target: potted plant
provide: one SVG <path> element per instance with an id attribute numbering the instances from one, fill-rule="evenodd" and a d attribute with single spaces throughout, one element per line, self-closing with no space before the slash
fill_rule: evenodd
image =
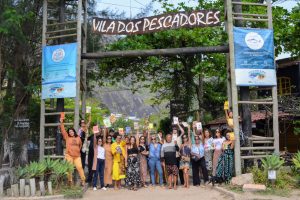
<path id="1" fill-rule="evenodd" d="M 276 179 L 276 174 L 278 169 L 279 170 L 284 163 L 284 159 L 283 161 L 279 156 L 272 154 L 274 155 L 268 155 L 266 158 L 262 159 L 262 166 L 264 170 L 268 172 L 268 179 L 272 181 L 273 183 Z"/>

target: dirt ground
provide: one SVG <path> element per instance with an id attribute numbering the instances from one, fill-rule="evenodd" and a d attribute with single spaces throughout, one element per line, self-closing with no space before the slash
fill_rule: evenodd
<path id="1" fill-rule="evenodd" d="M 151 188 L 143 188 L 136 191 L 132 191 L 125 189 L 123 189 L 116 191 L 113 189 L 109 189 L 106 191 L 100 190 L 94 191 L 90 189 L 86 192 L 83 199 L 86 200 L 99 200 L 97 199 L 106 200 L 163 200 L 197 200 L 201 199 L 210 200 L 222 200 L 220 199 L 228 200 L 232 200 L 233 198 L 229 196 L 223 194 L 215 190 L 210 186 L 206 186 L 205 188 L 192 186 L 188 189 L 180 187 L 176 190 L 163 189 L 159 187 Z"/>

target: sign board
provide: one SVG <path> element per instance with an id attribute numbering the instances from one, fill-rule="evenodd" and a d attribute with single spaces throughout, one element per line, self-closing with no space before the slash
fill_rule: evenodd
<path id="1" fill-rule="evenodd" d="M 269 29 L 258 29 L 240 28 L 234 27 L 234 45 L 235 67 L 236 84 L 239 86 L 271 86 L 276 85 L 276 74 L 274 62 L 274 47 L 273 30 Z"/>
<path id="2" fill-rule="evenodd" d="M 190 125 L 186 122 L 182 122 L 182 124 L 184 127 L 188 127 Z"/>
<path id="3" fill-rule="evenodd" d="M 119 20 L 107 19 L 95 17 L 93 19 L 93 25 L 92 29 L 94 33 L 102 34 L 119 35 L 124 35 L 141 34 L 161 31 L 164 30 L 183 28 L 204 27 L 220 26 L 220 11 L 214 10 L 200 10 L 198 11 L 187 12 L 169 13 L 163 14 L 155 16 L 131 20 Z"/>
<path id="4" fill-rule="evenodd" d="M 44 46 L 42 56 L 43 57 L 42 62 L 42 99 L 53 98 L 59 98 L 76 97 L 76 63 L 77 43 L 71 43 L 67 44 L 50 46 Z"/>
<path id="5" fill-rule="evenodd" d="M 154 127 L 154 124 L 153 123 L 149 123 L 148 127 L 151 131 Z"/>
<path id="6" fill-rule="evenodd" d="M 125 133 L 128 134 L 131 132 L 131 127 L 125 127 Z"/>
<path id="7" fill-rule="evenodd" d="M 87 114 L 91 113 L 91 107 L 90 106 L 86 106 L 86 112 Z"/>
<path id="8" fill-rule="evenodd" d="M 224 104 L 224 110 L 229 110 L 229 101 L 225 101 Z"/>
<path id="9" fill-rule="evenodd" d="M 109 118 L 104 118 L 103 121 L 104 126 L 108 128 L 110 128 L 111 127 L 111 123 Z"/>
<path id="10" fill-rule="evenodd" d="M 137 130 L 139 129 L 139 123 L 138 122 L 134 122 L 134 129 Z"/>
<path id="11" fill-rule="evenodd" d="M 202 123 L 201 122 L 197 122 L 196 125 L 197 130 L 202 130 Z"/>
<path id="12" fill-rule="evenodd" d="M 173 124 L 175 125 L 179 124 L 179 120 L 178 117 L 173 117 Z"/>
<path id="13" fill-rule="evenodd" d="M 14 127 L 16 128 L 18 128 L 23 129 L 21 128 L 25 129 L 30 128 L 30 123 L 29 119 L 15 119 L 14 122 Z"/>
<path id="14" fill-rule="evenodd" d="M 124 133 L 124 129 L 122 128 L 118 128 L 118 130 L 119 134 L 123 135 Z"/>
<path id="15" fill-rule="evenodd" d="M 100 132 L 99 129 L 98 125 L 94 126 L 93 127 L 93 133 L 95 133 L 95 134 Z"/>

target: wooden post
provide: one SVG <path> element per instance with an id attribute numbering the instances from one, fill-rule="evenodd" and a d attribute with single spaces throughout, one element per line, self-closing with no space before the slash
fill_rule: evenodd
<path id="1" fill-rule="evenodd" d="M 234 127 L 235 141 L 234 155 L 235 157 L 235 174 L 240 176 L 241 172 L 241 164 L 240 149 L 239 128 L 238 104 L 238 93 L 236 84 L 235 73 L 234 49 L 233 26 L 232 9 L 232 4 L 231 0 L 227 0 L 227 6 L 228 26 L 229 47 L 230 62 L 231 78 L 231 86 L 232 98 L 233 118 Z"/>
<path id="2" fill-rule="evenodd" d="M 12 191 L 10 187 L 9 189 L 6 190 L 6 195 L 9 197 L 13 196 L 12 195 Z"/>
<path id="3" fill-rule="evenodd" d="M 20 179 L 20 195 L 22 198 L 25 194 L 25 179 Z"/>
<path id="4" fill-rule="evenodd" d="M 30 192 L 31 196 L 35 196 L 36 194 L 36 190 L 35 179 L 33 178 L 28 181 L 30 181 L 29 185 L 30 183 Z"/>
<path id="5" fill-rule="evenodd" d="M 273 86 L 272 89 L 273 110 L 273 134 L 274 140 L 275 154 L 279 155 L 279 129 L 278 110 L 278 101 L 277 90 L 277 86 Z M 267 5 L 268 5 L 267 9 L 268 21 L 268 29 L 273 29 L 272 16 L 272 5 L 270 0 L 267 0 Z M 274 64 L 275 66 L 275 62 L 274 60 Z"/>
<path id="6" fill-rule="evenodd" d="M 78 130 L 79 128 L 79 119 L 80 101 L 80 83 L 81 77 L 80 79 L 81 73 L 81 69 L 80 71 L 81 65 L 81 24 L 82 5 L 82 0 L 78 0 L 77 21 L 77 53 L 76 72 L 76 88 L 75 107 L 74 126 L 75 130 Z"/>
<path id="7" fill-rule="evenodd" d="M 15 185 L 11 185 L 11 190 L 13 198 L 14 197 L 19 197 L 19 191 L 18 184 L 13 184 Z"/>
<path id="8" fill-rule="evenodd" d="M 4 196 L 4 182 L 5 176 L 0 176 L 0 197 L 3 196 Z"/>
<path id="9" fill-rule="evenodd" d="M 47 184 L 48 188 L 48 191 L 49 195 L 53 195 L 52 183 L 50 180 Z"/>
<path id="10" fill-rule="evenodd" d="M 41 99 L 41 106 L 40 123 L 40 144 L 39 155 L 39 159 L 40 161 L 43 160 L 44 156 L 44 151 L 45 144 L 44 140 L 45 136 L 45 126 L 44 128 L 45 120 L 45 100 Z M 47 17 L 47 0 L 43 0 L 43 18 L 42 35 L 42 47 L 46 46 L 46 35 Z"/>
<path id="11" fill-rule="evenodd" d="M 46 194 L 45 189 L 44 181 L 40 181 L 39 184 L 41 195 L 41 196 L 45 196 L 45 192 Z"/>
<path id="12" fill-rule="evenodd" d="M 87 88 L 86 75 L 86 71 L 87 61 L 88 60 L 84 59 L 82 61 L 82 81 L 83 85 L 82 98 L 82 117 L 85 118 L 86 110 L 86 92 Z M 83 24 L 84 34 L 82 44 L 82 52 L 85 53 L 87 52 L 87 16 L 87 0 L 83 0 L 84 6 L 85 4 L 84 9 Z"/>
<path id="13" fill-rule="evenodd" d="M 30 195 L 30 186 L 29 185 L 25 185 L 25 197 L 29 197 Z"/>

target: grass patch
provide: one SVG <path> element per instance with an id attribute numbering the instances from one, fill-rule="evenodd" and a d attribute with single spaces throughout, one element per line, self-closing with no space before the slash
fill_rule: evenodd
<path id="1" fill-rule="evenodd" d="M 66 187 L 62 188 L 61 192 L 64 196 L 65 198 L 70 199 L 76 199 L 83 198 L 83 192 L 82 187 L 76 186 L 72 186 L 70 187 Z"/>
<path id="2" fill-rule="evenodd" d="M 255 194 L 264 195 L 271 195 L 283 197 L 289 197 L 291 194 L 291 190 L 286 188 L 286 189 L 271 188 L 267 188 L 266 191 L 262 191 L 254 192 Z"/>

